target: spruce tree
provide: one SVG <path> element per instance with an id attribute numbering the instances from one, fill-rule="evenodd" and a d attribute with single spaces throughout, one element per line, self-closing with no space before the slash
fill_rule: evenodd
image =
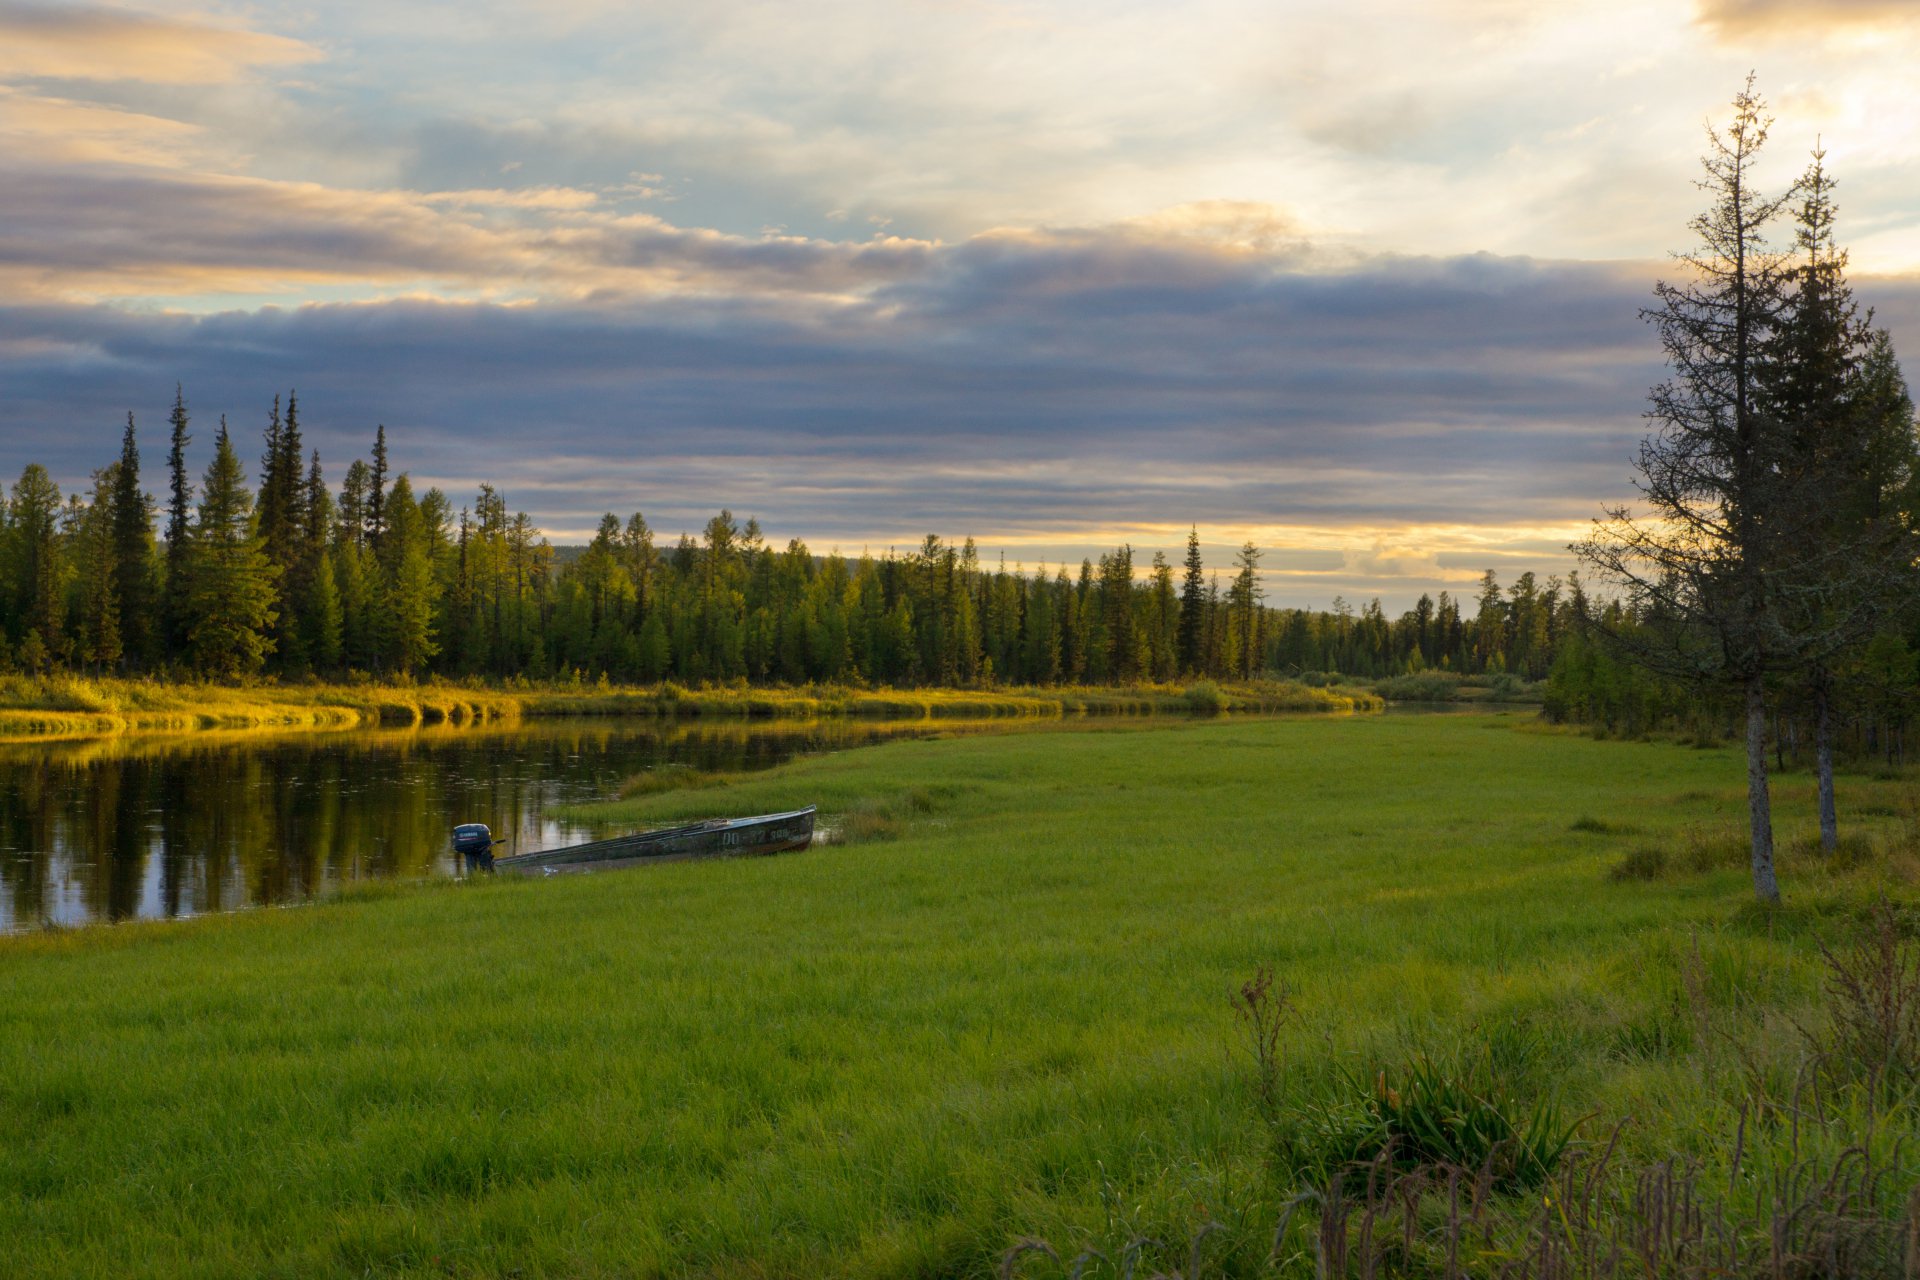
<path id="1" fill-rule="evenodd" d="M 379 659 L 377 625 L 375 567 L 366 551 L 350 539 L 343 539 L 333 547 L 331 559 L 340 600 L 341 626 L 341 662 L 349 669 L 365 672 L 376 669 Z"/>
<path id="2" fill-rule="evenodd" d="M 1760 384 L 1766 414 L 1783 434 L 1782 459 L 1788 472 L 1786 490 L 1803 509 L 1793 523 L 1806 537 L 1790 582 L 1777 583 L 1784 646 L 1801 654 L 1800 680 L 1814 707 L 1818 803 L 1823 851 L 1835 851 L 1838 832 L 1832 769 L 1834 670 L 1844 654 L 1866 644 L 1887 622 L 1910 610 L 1920 546 L 1912 498 L 1919 472 L 1912 407 L 1886 335 L 1860 315 L 1845 274 L 1847 255 L 1836 243 L 1832 180 L 1816 150 L 1795 209 L 1796 258 L 1778 328 L 1769 342 Z"/>
<path id="3" fill-rule="evenodd" d="M 37 463 L 26 466 L 12 490 L 7 529 L 8 563 L 14 617 L 19 618 L 23 645 L 30 640 L 39 660 L 27 663 L 36 669 L 49 658 L 58 658 L 66 652 L 63 599 L 64 577 L 59 532 L 61 494 L 43 466 Z"/>
<path id="4" fill-rule="evenodd" d="M 256 527 L 268 556 L 278 561 L 279 551 L 286 541 L 286 478 L 284 468 L 284 434 L 280 397 L 275 394 L 270 411 L 269 422 L 263 434 L 264 447 L 261 459 L 255 514 Z"/>
<path id="5" fill-rule="evenodd" d="M 365 516 L 368 542 L 378 550 L 389 524 L 387 505 L 388 456 L 384 424 L 378 424 L 372 456 L 373 464 L 369 473 Z"/>
<path id="6" fill-rule="evenodd" d="M 208 674 L 229 678 L 256 673 L 273 648 L 267 631 L 277 619 L 273 605 L 277 568 L 266 555 L 257 531 L 252 495 L 246 489 L 240 463 L 223 417 L 216 443 L 215 457 L 205 473 L 189 564 L 188 643 L 194 664 Z"/>
<path id="7" fill-rule="evenodd" d="M 1150 641 L 1147 650 L 1151 678 L 1157 681 L 1168 681 L 1176 675 L 1178 635 L 1178 604 L 1172 577 L 1172 568 L 1163 551 L 1156 550 L 1153 557 L 1151 579 L 1152 623 Z"/>
<path id="8" fill-rule="evenodd" d="M 179 652 L 186 643 L 188 581 L 186 568 L 191 530 L 193 488 L 186 464 L 186 448 L 192 442 L 188 430 L 189 418 L 181 386 L 176 383 L 176 397 L 170 417 L 171 434 L 168 461 L 170 480 L 161 619 L 169 652 Z"/>
<path id="9" fill-rule="evenodd" d="M 373 473 L 364 461 L 356 459 L 349 466 L 345 475 L 337 509 L 338 530 L 337 540 L 347 542 L 357 548 L 365 546 L 368 521 L 367 509 Z"/>
<path id="10" fill-rule="evenodd" d="M 332 555 L 323 549 L 308 575 L 306 593 L 302 611 L 303 639 L 308 660 L 314 670 L 325 673 L 339 669 L 343 650 L 343 623 L 342 602 L 333 565 Z"/>
<path id="11" fill-rule="evenodd" d="M 1230 604 L 1234 619 L 1235 652 L 1238 658 L 1238 671 L 1242 679 L 1251 679 L 1259 669 L 1263 658 L 1261 640 L 1261 602 L 1263 594 L 1258 572 L 1261 550 L 1254 542 L 1248 540 L 1240 549 L 1234 561 L 1238 570 L 1230 591 Z"/>
<path id="12" fill-rule="evenodd" d="M 116 627 L 124 661 L 143 666 L 150 659 L 156 637 L 154 623 L 152 500 L 139 485 L 139 454 L 136 442 L 134 416 L 129 413 L 111 495 L 111 529 L 112 557 L 117 609 Z"/>
<path id="13" fill-rule="evenodd" d="M 1107 679 L 1118 685 L 1131 682 L 1139 676 L 1138 649 L 1134 614 L 1133 565 L 1132 546 L 1124 545 L 1101 559 L 1100 582 L 1105 630 Z"/>
<path id="14" fill-rule="evenodd" d="M 1178 658 L 1181 671 L 1189 675 L 1200 674 L 1205 666 L 1207 589 L 1196 526 L 1191 526 L 1184 564 L 1184 577 L 1180 599 L 1178 631 Z"/>
<path id="15" fill-rule="evenodd" d="M 385 500 L 386 523 L 378 561 L 381 565 L 380 624 L 381 655 L 386 665 L 404 676 L 420 671 L 439 650 L 432 633 L 437 593 L 424 523 L 406 474 L 397 478 Z"/>
<path id="16" fill-rule="evenodd" d="M 123 653 L 117 588 L 116 497 L 119 491 L 119 462 L 95 472 L 89 501 L 68 535 L 78 588 L 77 633 L 75 640 L 75 659 L 93 670 L 103 672 L 120 664 Z"/>

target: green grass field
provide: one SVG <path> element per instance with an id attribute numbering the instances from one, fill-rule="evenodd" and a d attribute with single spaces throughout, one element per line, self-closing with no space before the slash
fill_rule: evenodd
<path id="1" fill-rule="evenodd" d="M 1741 816 L 1743 765 L 1731 751 L 1606 742 L 1544 731 L 1519 713 L 1115 725 L 903 742 L 802 761 L 723 788 L 640 796 L 600 813 L 640 821 L 817 803 L 846 842 L 795 855 L 546 880 L 387 888 L 315 907 L 0 940 L 0 1271 L 10 1276 L 988 1276 L 1015 1239 L 1042 1235 L 1063 1254 L 1154 1236 L 1138 1273 L 1186 1267 L 1185 1240 L 1210 1219 L 1206 1275 L 1314 1274 L 1302 1251 L 1262 1266 L 1287 1186 L 1230 997 L 1261 965 L 1272 964 L 1299 1007 L 1281 1038 L 1278 1078 L 1289 1105 L 1330 1098 L 1412 1060 L 1488 1061 L 1514 1098 L 1594 1115 L 1587 1138 L 1625 1118 L 1623 1163 L 1684 1152 L 1722 1170 L 1743 1105 L 1790 1088 L 1820 984 L 1813 938 L 1841 927 L 1875 894 L 1912 892 L 1904 780 L 1843 777 L 1842 802 L 1886 847 L 1837 872 L 1796 854 L 1784 860 L 1785 910 L 1759 913 L 1721 829 Z M 1788 776 L 1780 794 L 1789 839 L 1812 829 L 1808 779 Z M 1644 880 L 1609 875 L 1630 852 L 1661 851 Z M 1785 1140 L 1756 1121 L 1743 1140 L 1754 1153 Z M 1033 1255 L 1021 1275 L 1066 1274 Z"/>

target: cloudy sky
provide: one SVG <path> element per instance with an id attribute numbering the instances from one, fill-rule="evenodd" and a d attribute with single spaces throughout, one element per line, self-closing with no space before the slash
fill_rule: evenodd
<path id="1" fill-rule="evenodd" d="M 1776 112 L 1768 177 L 1785 183 L 1824 141 L 1859 289 L 1920 373 L 1920 4 L 1899 0 L 989 0 L 652 3 L 620 0 L 39 5 L 0 0 L 0 471 L 43 460 L 67 486 L 113 456 L 129 409 L 156 467 L 175 381 L 185 384 L 202 455 L 221 412 L 254 447 L 274 391 L 298 387 L 306 428 L 336 479 L 384 421 L 399 466 L 461 499 L 490 480 L 560 541 L 637 508 L 669 536 L 725 506 L 819 549 L 904 546 L 937 531 L 1030 565 L 1116 544 L 1177 550 L 1191 521 L 1215 556 L 1248 537 L 1267 547 L 1271 599 L 1306 604 L 1468 587 L 1482 569 L 1553 571 L 1602 501 L 1624 497 L 1658 348 L 1636 313 L 1686 237 L 1703 134 L 1751 69 Z"/>

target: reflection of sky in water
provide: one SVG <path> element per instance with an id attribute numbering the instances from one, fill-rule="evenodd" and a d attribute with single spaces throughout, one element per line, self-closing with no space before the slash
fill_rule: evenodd
<path id="1" fill-rule="evenodd" d="M 853 721 L 685 723 L 605 720 L 535 721 L 513 729 L 381 731 L 287 737 L 206 734 L 186 739 L 46 744 L 0 748 L 0 929 L 174 916 L 303 899 L 363 877 L 444 875 L 454 869 L 449 830 L 457 822 L 480 821 L 512 842 L 500 852 L 527 852 L 610 834 L 558 819 L 554 806 L 615 795 L 625 780 L 648 769 L 683 765 L 712 772 L 768 768 L 799 753 L 838 749 L 890 737 L 1012 725 L 896 724 Z"/>

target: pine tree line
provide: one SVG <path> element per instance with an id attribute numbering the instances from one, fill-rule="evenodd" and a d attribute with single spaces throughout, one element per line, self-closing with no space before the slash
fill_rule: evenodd
<path id="1" fill-rule="evenodd" d="M 407 474 L 390 472 L 385 427 L 377 430 L 370 459 L 351 462 L 336 493 L 303 438 L 297 394 L 273 402 L 263 434 L 257 486 L 249 490 L 232 430 L 220 420 L 211 461 L 197 479 L 189 470 L 192 418 L 176 387 L 167 460 L 167 502 L 158 539 L 155 500 L 143 490 L 135 422 L 129 415 L 120 456 L 65 501 L 43 467 L 30 464 L 0 506 L 0 657 L 10 669 L 211 676 L 552 678 L 574 673 L 623 681 L 867 682 L 893 685 L 1108 684 L 1333 671 L 1369 678 L 1430 669 L 1543 677 L 1581 599 L 1578 585 L 1524 575 L 1504 592 L 1489 571 L 1474 602 L 1442 594 L 1389 621 L 1377 599 L 1357 612 L 1338 599 L 1332 611 L 1269 608 L 1263 601 L 1257 545 L 1241 546 L 1226 582 L 1208 573 L 1192 530 L 1180 579 L 1162 553 L 1141 567 L 1127 545 L 1071 568 L 984 566 L 971 539 L 956 546 L 934 535 L 907 554 L 817 556 L 798 540 L 772 547 L 757 524 L 721 511 L 697 535 L 661 544 L 642 515 L 606 515 L 586 548 L 561 553 L 490 484 L 458 511 L 438 488 L 417 495 Z"/>

